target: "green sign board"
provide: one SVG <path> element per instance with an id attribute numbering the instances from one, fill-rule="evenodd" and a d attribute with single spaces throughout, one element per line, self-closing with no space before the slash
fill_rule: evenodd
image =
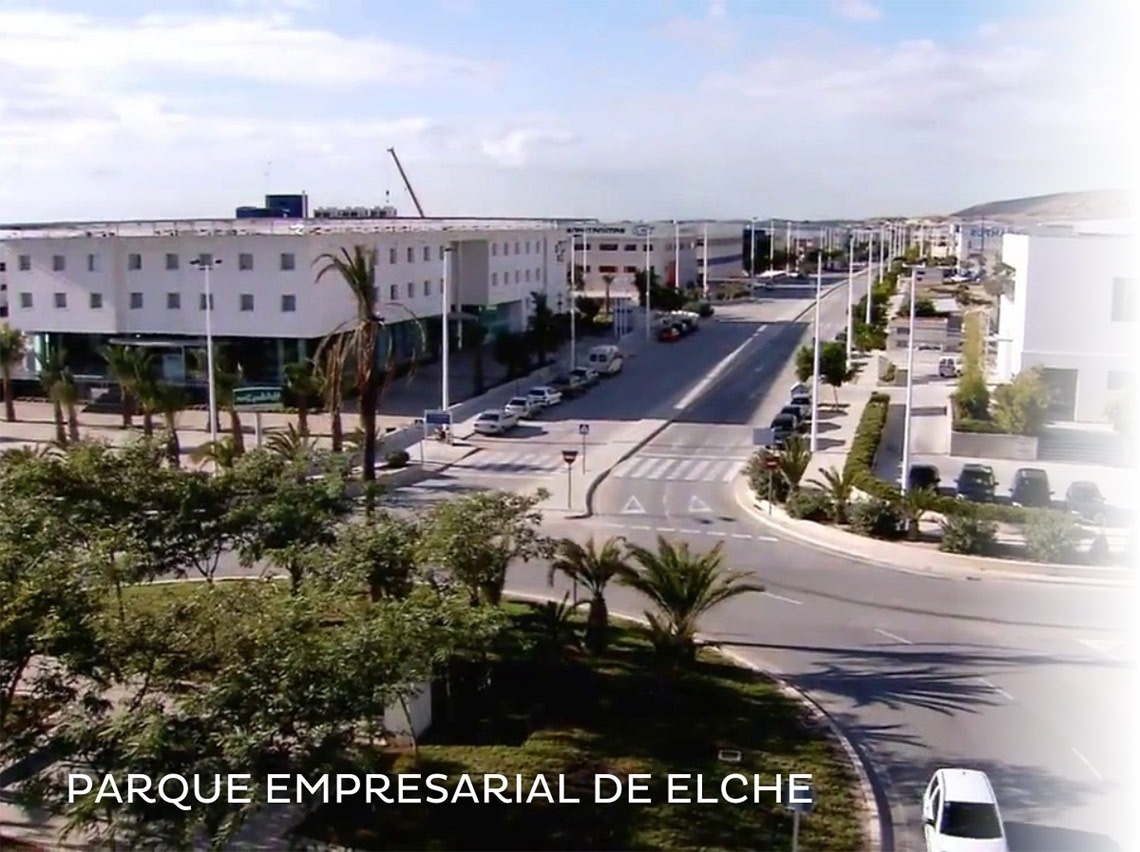
<path id="1" fill-rule="evenodd" d="M 272 386 L 250 386 L 235 388 L 234 393 L 234 404 L 236 409 L 244 411 L 276 411 L 281 409 L 283 404 L 281 387 Z"/>

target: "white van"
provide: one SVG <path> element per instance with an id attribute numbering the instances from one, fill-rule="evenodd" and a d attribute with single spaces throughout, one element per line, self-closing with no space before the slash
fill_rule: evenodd
<path id="1" fill-rule="evenodd" d="M 938 375 L 942 378 L 956 378 L 961 376 L 962 370 L 961 363 L 958 358 L 950 356 L 945 356 L 939 359 L 938 370 Z"/>
<path id="2" fill-rule="evenodd" d="M 601 376 L 611 376 L 620 373 L 623 367 L 624 358 L 618 347 L 614 345 L 603 345 L 593 347 L 588 354 L 587 365 Z"/>

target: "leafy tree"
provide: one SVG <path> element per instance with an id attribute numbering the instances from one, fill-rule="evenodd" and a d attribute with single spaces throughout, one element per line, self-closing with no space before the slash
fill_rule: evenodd
<path id="1" fill-rule="evenodd" d="M 838 390 L 845 384 L 853 380 L 856 371 L 848 365 L 845 345 L 837 341 L 830 341 L 823 344 L 820 353 L 820 380 L 833 388 L 834 404 L 838 407 Z"/>
<path id="2" fill-rule="evenodd" d="M 370 598 L 374 601 L 406 597 L 411 591 L 418 572 L 421 544 L 425 530 L 420 519 L 381 511 L 367 523 L 353 523 L 345 525 L 337 534 L 335 545 L 326 553 L 331 569 L 340 576 L 352 577 L 368 586 Z"/>
<path id="3" fill-rule="evenodd" d="M 308 419 L 311 403 L 314 397 L 320 393 L 321 387 L 316 366 L 313 360 L 306 358 L 286 364 L 284 368 L 286 393 L 297 411 L 297 430 L 302 437 L 308 437 L 310 433 Z"/>
<path id="4" fill-rule="evenodd" d="M 558 343 L 554 315 L 549 305 L 547 296 L 544 292 L 534 291 L 530 293 L 533 310 L 529 320 L 529 330 L 537 360 L 537 367 L 545 366 L 548 362 L 547 353 Z"/>
<path id="5" fill-rule="evenodd" d="M 27 351 L 27 342 L 22 333 L 7 323 L 1 323 L 0 328 L 0 390 L 2 390 L 5 404 L 5 417 L 7 422 L 16 422 L 16 417 L 12 381 L 12 373 L 14 368 L 23 361 Z"/>
<path id="6" fill-rule="evenodd" d="M 1011 382 L 996 387 L 993 398 L 993 420 L 1002 430 L 1012 434 L 1027 435 L 1038 435 L 1047 420 L 1050 401 L 1050 392 L 1039 367 L 1020 372 Z"/>
<path id="7" fill-rule="evenodd" d="M 687 542 L 673 543 L 659 535 L 655 551 L 632 543 L 627 545 L 630 556 L 641 570 L 628 567 L 621 574 L 619 582 L 642 593 L 653 604 L 653 610 L 645 613 L 650 625 L 650 638 L 661 657 L 670 663 L 691 664 L 696 658 L 696 636 L 700 620 L 723 602 L 750 592 L 763 592 L 765 587 L 751 579 L 750 573 L 728 570 L 723 565 L 723 541 L 705 553 L 692 553 Z"/>
<path id="8" fill-rule="evenodd" d="M 466 589 L 474 606 L 481 601 L 496 605 L 501 601 L 509 565 L 516 560 L 524 562 L 550 556 L 554 544 L 540 533 L 542 516 L 536 507 L 550 495 L 543 488 L 533 495 L 520 495 L 503 492 L 481 492 L 443 502 L 434 507 L 428 515 L 421 550 L 421 561 L 442 570 Z"/>
<path id="9" fill-rule="evenodd" d="M 527 374 L 530 366 L 531 342 L 527 336 L 513 332 L 509 332 L 496 335 L 493 347 L 493 357 L 497 362 L 506 367 L 508 379 L 518 378 Z"/>
<path id="10" fill-rule="evenodd" d="M 783 451 L 779 453 L 779 466 L 776 470 L 786 483 L 790 491 L 794 491 L 799 488 L 800 484 L 810 465 L 812 457 L 809 444 L 800 435 L 794 435 L 786 441 Z"/>
<path id="11" fill-rule="evenodd" d="M 806 382 L 811 379 L 814 373 L 814 350 L 812 346 L 803 345 L 797 351 L 795 357 L 795 369 L 798 382 Z"/>
<path id="12" fill-rule="evenodd" d="M 611 537 L 605 541 L 599 550 L 592 537 L 584 545 L 565 537 L 557 543 L 555 555 L 548 572 L 548 583 L 552 586 L 556 574 L 560 573 L 577 585 L 582 584 L 590 597 L 584 645 L 594 654 L 604 653 L 608 645 L 608 609 L 605 597 L 605 591 L 608 583 L 628 569 L 624 548 L 625 540 L 620 537 Z"/>
<path id="13" fill-rule="evenodd" d="M 488 329 L 482 322 L 477 320 L 473 321 L 469 320 L 466 325 L 465 342 L 472 353 L 473 391 L 475 396 L 481 395 L 486 389 L 485 365 L 486 345 L 488 334 Z"/>
<path id="14" fill-rule="evenodd" d="M 1026 550 L 1030 558 L 1036 561 L 1057 564 L 1072 563 L 1082 536 L 1081 529 L 1072 517 L 1061 513 L 1044 511 L 1032 513 L 1026 525 L 1024 531 Z"/>
<path id="15" fill-rule="evenodd" d="M 603 311 L 607 314 L 611 313 L 611 289 L 616 276 L 607 273 L 602 276 L 604 288 L 603 305 Z"/>
<path id="16" fill-rule="evenodd" d="M 129 381 L 136 398 L 143 422 L 143 436 L 150 439 L 154 433 L 154 420 L 156 414 L 163 414 L 163 404 L 172 398 L 166 390 L 168 386 L 161 381 L 153 355 L 146 350 L 136 349 L 131 352 L 128 362 L 133 374 Z M 179 407 L 185 407 L 187 401 L 182 401 Z"/>
<path id="17" fill-rule="evenodd" d="M 138 388 L 136 384 L 138 375 L 135 362 L 136 348 L 124 345 L 112 345 L 103 348 L 101 355 L 106 363 L 112 377 L 118 386 L 120 394 L 120 410 L 123 429 L 132 428 Z"/>
<path id="18" fill-rule="evenodd" d="M 181 446 L 178 434 L 178 417 L 189 401 L 183 387 L 165 383 L 156 383 L 141 394 L 148 396 L 148 402 L 144 406 L 144 410 L 149 411 L 155 410 L 162 416 L 165 428 L 167 456 L 170 466 L 177 468 L 181 466 Z M 151 404 L 154 409 L 147 409 Z"/>
<path id="19" fill-rule="evenodd" d="M 345 368 L 347 364 L 348 354 L 347 350 L 348 338 L 343 335 L 329 335 L 318 348 L 314 361 L 315 369 L 315 376 L 326 410 L 330 417 L 330 430 L 331 448 L 334 453 L 341 453 L 344 448 L 344 434 L 342 412 L 345 387 Z"/>
<path id="20" fill-rule="evenodd" d="M 918 538 L 922 519 L 929 513 L 938 509 L 941 498 L 933 488 L 925 487 L 908 489 L 898 502 L 898 507 L 907 524 L 908 537 L 913 540 Z"/>
<path id="21" fill-rule="evenodd" d="M 224 436 L 215 441 L 209 441 L 196 447 L 190 454 L 192 460 L 197 464 L 210 463 L 217 469 L 226 470 L 233 469 L 241 456 L 236 445 L 231 436 Z"/>
<path id="22" fill-rule="evenodd" d="M 578 296 L 575 301 L 575 306 L 578 312 L 587 323 L 592 324 L 596 319 L 602 308 L 602 304 L 599 300 L 584 296 Z"/>
<path id="23" fill-rule="evenodd" d="M 289 423 L 284 431 L 272 432 L 265 440 L 265 450 L 281 458 L 295 460 L 304 459 L 314 454 L 318 448 L 315 440 L 309 437 L 296 425 Z"/>
<path id="24" fill-rule="evenodd" d="M 1129 390 L 1116 396 L 1109 404 L 1106 411 L 1106 415 L 1112 424 L 1114 429 L 1118 434 L 1130 437 L 1135 436 L 1135 400 L 1133 391 Z"/>
<path id="25" fill-rule="evenodd" d="M 810 481 L 808 484 L 821 490 L 828 496 L 831 502 L 834 523 L 839 524 L 845 523 L 848 508 L 855 488 L 858 482 L 857 474 L 851 466 L 845 465 L 842 470 L 832 467 L 826 470 L 821 470 L 821 479 Z"/>
<path id="26" fill-rule="evenodd" d="M 70 413 L 76 396 L 73 392 L 74 380 L 66 363 L 66 354 L 63 350 L 53 349 L 44 354 L 36 354 L 39 370 L 40 383 L 52 404 L 56 443 L 61 447 L 66 445 L 71 435 L 70 425 L 77 419 Z M 69 416 L 65 419 L 65 406 Z"/>
<path id="27" fill-rule="evenodd" d="M 230 422 L 229 442 L 234 456 L 241 456 L 245 451 L 244 430 L 240 414 L 235 404 L 235 393 L 242 381 L 243 367 L 233 356 L 230 350 L 223 346 L 215 345 L 213 357 L 215 398 L 217 408 L 226 412 Z M 196 367 L 200 372 L 208 373 L 209 361 L 205 349 L 194 353 Z M 208 416 L 213 416 L 218 412 L 210 412 Z M 208 374 L 205 380 L 209 381 Z"/>

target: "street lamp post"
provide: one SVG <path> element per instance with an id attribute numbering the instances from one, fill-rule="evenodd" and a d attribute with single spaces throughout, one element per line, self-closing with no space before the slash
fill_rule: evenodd
<path id="1" fill-rule="evenodd" d="M 792 225 L 790 221 L 786 222 L 785 243 L 785 272 L 790 272 L 790 263 L 792 248 Z"/>
<path id="2" fill-rule="evenodd" d="M 849 363 L 853 355 L 854 299 L 854 255 L 855 237 L 853 233 L 849 240 L 849 262 L 847 312 L 846 351 L 847 360 Z"/>
<path id="3" fill-rule="evenodd" d="M 770 222 L 769 237 L 769 270 L 773 269 L 774 261 L 774 242 L 775 220 L 771 218 Z"/>
<path id="4" fill-rule="evenodd" d="M 218 437 L 218 413 L 216 395 L 215 364 L 212 325 L 212 312 L 213 306 L 210 276 L 213 267 L 221 265 L 222 260 L 211 255 L 204 255 L 190 262 L 202 271 L 205 308 L 205 324 L 209 431 L 211 443 L 216 444 Z"/>
<path id="5" fill-rule="evenodd" d="M 750 221 L 750 243 L 749 266 L 749 273 L 750 277 L 755 277 L 756 273 L 755 266 L 756 244 L 756 218 L 752 217 Z"/>
<path id="6" fill-rule="evenodd" d="M 822 252 L 818 252 L 817 257 L 817 273 L 816 280 L 814 337 L 813 366 L 812 412 L 810 430 L 810 450 L 813 455 L 818 451 L 818 405 L 820 361 L 821 316 L 820 314 L 822 290 Z"/>
<path id="7" fill-rule="evenodd" d="M 707 301 L 709 294 L 709 253 L 708 230 L 707 222 L 703 227 L 703 262 L 702 285 L 702 296 Z"/>
<path id="8" fill-rule="evenodd" d="M 570 237 L 570 338 L 571 368 L 576 367 L 576 285 L 575 250 L 574 245 L 576 236 L 571 232 Z"/>
<path id="9" fill-rule="evenodd" d="M 646 298 L 645 301 L 645 315 L 646 339 L 650 339 L 650 320 L 652 283 L 650 249 L 650 239 L 649 226 L 645 225 L 644 265 L 645 285 Z"/>
<path id="10" fill-rule="evenodd" d="M 874 254 L 875 232 L 871 230 L 868 234 L 867 257 L 867 283 L 865 307 L 865 325 L 870 326 L 872 321 L 872 296 L 874 277 Z"/>
<path id="11" fill-rule="evenodd" d="M 904 421 L 902 472 L 902 493 L 906 493 L 908 489 L 910 458 L 910 438 L 912 414 L 913 393 L 914 343 L 916 310 L 915 301 L 915 274 L 912 270 L 909 291 L 909 319 L 906 387 Z"/>
<path id="12" fill-rule="evenodd" d="M 445 249 L 442 263 L 441 316 L 441 411 L 448 411 L 450 407 L 450 272 L 452 252 L 452 246 L 448 245 Z"/>
<path id="13" fill-rule="evenodd" d="M 673 220 L 674 232 L 674 287 L 679 290 L 683 287 L 680 280 L 680 246 L 679 241 L 680 237 L 679 224 L 679 220 Z"/>

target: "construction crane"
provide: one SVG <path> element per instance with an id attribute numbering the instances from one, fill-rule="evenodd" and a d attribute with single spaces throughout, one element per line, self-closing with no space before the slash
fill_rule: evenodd
<path id="1" fill-rule="evenodd" d="M 424 211 L 401 163 L 394 148 L 387 149 L 394 162 L 401 178 L 416 208 L 420 218 L 427 218 Z"/>

